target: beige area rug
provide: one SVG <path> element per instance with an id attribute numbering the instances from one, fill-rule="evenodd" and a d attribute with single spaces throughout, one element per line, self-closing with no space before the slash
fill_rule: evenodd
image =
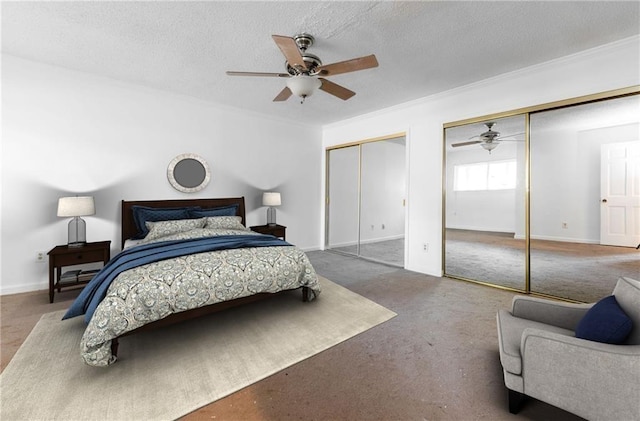
<path id="1" fill-rule="evenodd" d="M 319 298 L 309 303 L 302 303 L 300 291 L 294 291 L 181 324 L 124 338 L 120 341 L 119 360 L 107 369 L 83 365 L 79 353 L 79 344 L 84 328 L 82 317 L 61 322 L 63 311 L 44 314 L 0 377 L 0 419 L 5 420 L 144 420 L 175 419 L 297 363 L 394 317 L 395 313 L 324 278 L 319 278 L 323 290 Z"/>

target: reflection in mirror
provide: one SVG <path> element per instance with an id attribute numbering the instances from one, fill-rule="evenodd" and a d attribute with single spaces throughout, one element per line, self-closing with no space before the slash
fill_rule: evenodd
<path id="1" fill-rule="evenodd" d="M 328 177 L 327 182 L 328 205 L 327 210 L 326 245 L 328 250 L 353 255 L 370 260 L 404 268 L 406 173 L 406 136 L 400 136 L 363 142 L 359 144 L 327 150 Z"/>
<path id="2" fill-rule="evenodd" d="M 478 281 L 521 290 L 525 289 L 526 270 L 525 217 L 525 115 L 518 115 L 499 119 L 447 128 L 445 132 L 445 193 L 444 270 L 446 276 Z"/>
<path id="3" fill-rule="evenodd" d="M 359 255 L 359 145 L 328 150 L 328 190 L 329 198 L 328 209 L 327 248 L 354 255 Z"/>
<path id="4" fill-rule="evenodd" d="M 406 137 L 402 137 L 361 144 L 361 213 L 360 236 L 360 256 L 398 266 L 404 268 L 404 245 L 405 217 L 404 200 L 406 196 Z"/>
<path id="5" fill-rule="evenodd" d="M 182 154 L 173 159 L 169 165 L 167 171 L 167 176 L 171 185 L 178 190 L 187 193 L 200 191 L 210 182 L 210 174 L 207 162 L 199 156 L 192 154 Z"/>
<path id="6" fill-rule="evenodd" d="M 531 182 L 530 205 L 530 273 L 531 291 L 586 302 L 593 302 L 611 294 L 617 279 L 622 276 L 637 278 L 640 271 L 640 253 L 636 248 L 640 241 L 640 96 L 636 95 L 554 110 L 532 113 L 530 119 Z"/>

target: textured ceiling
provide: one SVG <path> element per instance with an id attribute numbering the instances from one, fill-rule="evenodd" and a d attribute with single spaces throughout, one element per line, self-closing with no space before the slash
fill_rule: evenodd
<path id="1" fill-rule="evenodd" d="M 640 33 L 640 2 L 516 2 L 335 2 L 331 1 L 217 2 L 168 1 L 164 2 L 84 2 L 2 2 L 2 52 L 16 56 L 199 98 L 204 100 L 312 124 L 326 124 L 411 100 L 635 35 Z M 352 99 L 344 101 L 319 91 L 302 105 L 293 97 L 286 102 L 271 102 L 285 85 L 284 78 L 228 77 L 225 70 L 275 72 L 284 71 L 284 59 L 270 34 L 293 36 L 302 31 L 316 36 L 316 44 L 308 50 L 327 64 L 375 53 L 380 64 L 378 68 L 334 76 L 329 79 L 357 92 Z"/>

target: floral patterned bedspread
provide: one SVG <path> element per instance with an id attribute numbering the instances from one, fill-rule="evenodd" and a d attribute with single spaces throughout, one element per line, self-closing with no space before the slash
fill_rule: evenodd
<path id="1" fill-rule="evenodd" d="M 315 271 L 304 252 L 295 246 L 277 246 L 273 247 L 255 247 L 213 251 L 172 258 L 127 270 L 118 275 L 111 284 L 104 299 L 98 306 L 89 322 L 81 341 L 81 355 L 85 363 L 94 366 L 106 366 L 115 362 L 116 358 L 111 352 L 111 340 L 143 325 L 163 318 L 173 313 L 265 292 L 272 293 L 306 286 L 310 288 L 310 299 L 314 298 L 321 292 Z M 212 235 L 231 235 L 234 230 L 215 230 L 200 228 L 163 238 L 159 240 L 206 237 Z M 246 235 L 248 231 L 235 231 L 235 233 Z"/>

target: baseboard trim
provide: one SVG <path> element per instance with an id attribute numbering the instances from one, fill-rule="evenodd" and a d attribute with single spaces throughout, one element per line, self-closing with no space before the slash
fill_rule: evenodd
<path id="1" fill-rule="evenodd" d="M 396 235 L 386 237 L 382 237 L 365 240 L 361 240 L 359 244 L 369 244 L 378 242 L 395 240 L 404 238 L 406 237 L 402 234 Z M 346 242 L 333 244 L 324 248 L 334 248 L 354 246 L 357 245 L 357 241 L 349 241 L 351 242 Z"/>
<path id="2" fill-rule="evenodd" d="M 41 283 L 33 283 L 12 287 L 6 288 L 0 287 L 0 295 L 4 296 L 5 295 L 10 295 L 23 293 L 27 292 L 42 291 L 48 291 L 48 284 L 46 281 Z"/>

